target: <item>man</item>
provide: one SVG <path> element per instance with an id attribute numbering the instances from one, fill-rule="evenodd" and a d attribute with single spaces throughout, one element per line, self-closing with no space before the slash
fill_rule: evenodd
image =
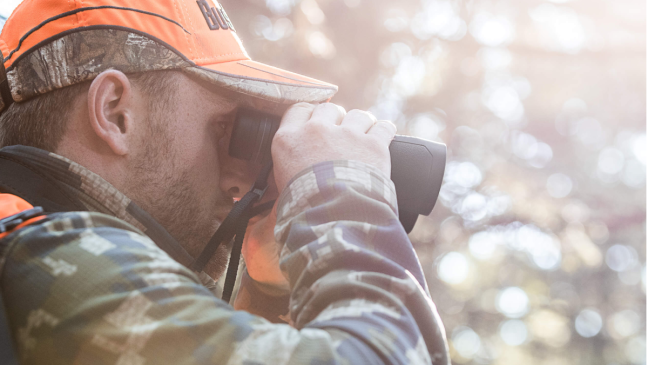
<path id="1" fill-rule="evenodd" d="M 448 363 L 445 335 L 428 292 L 419 262 L 397 218 L 394 185 L 389 181 L 389 146 L 396 127 L 363 111 L 346 111 L 326 101 L 336 92 L 335 86 L 250 61 L 221 5 L 203 0 L 87 0 L 83 1 L 27 0 L 15 10 L 5 25 L 0 40 L 8 81 L 1 89 L 6 110 L 0 118 L 0 210 L 20 212 L 32 206 L 42 206 L 46 213 L 0 236 L 0 284 L 8 325 L 19 360 L 29 364 L 102 364 L 215 363 L 219 364 Z M 285 113 L 272 145 L 273 175 L 265 200 L 278 199 L 273 211 L 251 222 L 243 251 L 247 269 L 235 305 L 239 312 L 215 296 L 214 280 L 222 276 L 228 254 L 223 245 L 201 273 L 189 269 L 239 197 L 249 190 L 260 167 L 229 157 L 227 151 L 234 113 L 242 106 Z"/>

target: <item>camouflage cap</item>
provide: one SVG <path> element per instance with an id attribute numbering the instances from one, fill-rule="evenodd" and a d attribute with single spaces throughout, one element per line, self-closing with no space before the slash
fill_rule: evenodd
<path id="1" fill-rule="evenodd" d="M 293 104 L 297 102 L 321 102 L 330 99 L 338 90 L 334 85 L 252 61 L 246 52 L 227 14 L 218 2 L 209 0 L 95 0 L 73 1 L 49 0 L 24 0 L 7 20 L 0 36 L 0 46 L 6 71 L 6 82 L 2 84 L 4 75 L 0 67 L 0 88 L 5 102 L 0 101 L 0 112 L 8 103 L 25 101 L 53 90 L 90 80 L 107 69 L 117 69 L 126 73 L 162 70 L 179 69 L 219 87 L 278 104 Z M 10 91 L 11 99 L 6 98 Z"/>

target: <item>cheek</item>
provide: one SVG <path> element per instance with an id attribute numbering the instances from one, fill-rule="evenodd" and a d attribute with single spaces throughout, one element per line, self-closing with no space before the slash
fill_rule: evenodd
<path id="1" fill-rule="evenodd" d="M 209 129 L 196 127 L 188 129 L 178 135 L 174 142 L 174 150 L 177 151 L 174 163 L 180 174 L 187 174 L 189 179 L 196 188 L 203 189 L 213 185 L 218 185 L 219 171 L 219 148 L 217 139 Z"/>

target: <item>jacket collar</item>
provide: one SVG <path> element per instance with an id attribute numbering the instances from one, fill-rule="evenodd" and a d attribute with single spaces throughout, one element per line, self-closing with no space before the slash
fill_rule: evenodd
<path id="1" fill-rule="evenodd" d="M 163 250 L 178 262 L 190 268 L 193 259 L 179 243 L 149 214 L 100 176 L 77 163 L 54 153 L 32 147 L 17 145 L 0 149 L 0 192 L 10 193 L 19 196 L 35 206 L 42 206 L 47 213 L 67 211 L 89 211 L 112 215 L 127 222 L 149 237 Z M 215 289 L 216 285 L 208 275 L 203 272 L 198 275 L 204 285 L 211 289 Z"/>

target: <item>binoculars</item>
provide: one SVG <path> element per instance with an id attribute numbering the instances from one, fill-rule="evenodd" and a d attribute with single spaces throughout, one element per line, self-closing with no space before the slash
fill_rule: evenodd
<path id="1" fill-rule="evenodd" d="M 446 146 L 443 144 L 409 136 L 396 135 L 389 147 L 391 158 L 391 178 L 394 183 L 398 200 L 399 219 L 407 233 L 411 232 L 419 214 L 426 215 L 430 214 L 437 200 L 443 179 L 446 162 Z M 271 146 L 272 140 L 280 124 L 281 117 L 256 110 L 241 108 L 237 113 L 234 124 L 228 152 L 231 157 L 258 163 L 268 163 L 271 159 Z"/>

